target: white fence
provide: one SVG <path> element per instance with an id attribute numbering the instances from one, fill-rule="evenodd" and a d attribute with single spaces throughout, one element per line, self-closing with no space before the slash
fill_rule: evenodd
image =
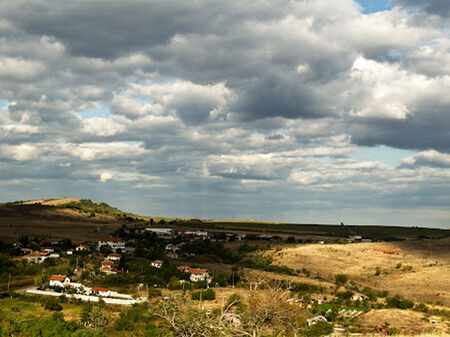
<path id="1" fill-rule="evenodd" d="M 95 302 L 99 302 L 100 297 L 96 296 L 85 295 L 75 294 L 66 294 L 49 291 L 43 291 L 31 288 L 31 289 L 26 290 L 26 294 L 42 295 L 49 296 L 56 296 L 58 297 L 64 295 L 69 298 L 73 298 L 78 299 L 85 301 Z M 145 297 L 141 297 L 136 299 L 132 299 L 130 295 L 118 294 L 127 299 L 121 299 L 104 297 L 100 298 L 107 304 L 130 305 L 144 302 L 148 299 Z M 114 292 L 114 296 L 118 295 Z"/>

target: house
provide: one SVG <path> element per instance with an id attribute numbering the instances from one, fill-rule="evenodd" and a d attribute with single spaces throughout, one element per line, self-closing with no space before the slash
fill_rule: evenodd
<path id="1" fill-rule="evenodd" d="M 151 266 L 155 268 L 161 268 L 164 262 L 165 261 L 160 260 L 156 260 L 151 262 Z"/>
<path id="2" fill-rule="evenodd" d="M 103 266 L 110 266 L 110 267 L 114 265 L 114 262 L 112 261 L 102 261 L 101 264 Z"/>
<path id="3" fill-rule="evenodd" d="M 49 253 L 53 253 L 54 251 L 54 249 L 49 247 L 47 247 L 42 250 Z"/>
<path id="4" fill-rule="evenodd" d="M 204 269 L 190 268 L 188 272 L 190 273 L 190 279 L 192 282 L 205 281 L 208 279 L 209 275 L 207 269 Z"/>
<path id="5" fill-rule="evenodd" d="M 365 295 L 359 294 L 360 293 L 355 293 L 352 297 L 351 299 L 354 301 L 364 301 L 365 299 Z"/>
<path id="6" fill-rule="evenodd" d="M 57 253 L 53 253 L 48 256 L 50 258 L 58 258 L 61 256 Z"/>
<path id="7" fill-rule="evenodd" d="M 172 244 L 168 244 L 167 246 L 166 244 L 165 250 L 167 251 L 176 252 L 180 250 L 180 247 L 178 245 Z"/>
<path id="8" fill-rule="evenodd" d="M 21 253 L 24 254 L 29 254 L 33 252 L 33 250 L 29 248 L 21 248 Z"/>
<path id="9" fill-rule="evenodd" d="M 90 289 L 90 293 L 93 295 L 102 296 L 106 297 L 110 296 L 111 290 L 107 288 L 94 287 Z"/>
<path id="10" fill-rule="evenodd" d="M 13 245 L 14 248 L 18 249 L 22 248 L 22 244 L 19 242 L 15 242 Z"/>
<path id="11" fill-rule="evenodd" d="M 85 245 L 80 245 L 75 248 L 75 250 L 78 252 L 87 251 L 91 248 L 89 246 Z"/>
<path id="12" fill-rule="evenodd" d="M 70 283 L 70 278 L 64 275 L 52 275 L 49 280 L 49 285 L 51 286 L 60 287 L 64 287 L 65 285 Z"/>
<path id="13" fill-rule="evenodd" d="M 119 255 L 121 254 L 113 253 L 111 254 L 109 254 L 106 258 L 106 260 L 113 261 L 120 261 L 121 256 Z"/>
<path id="14" fill-rule="evenodd" d="M 66 254 L 69 255 L 73 255 L 74 250 L 72 249 L 70 249 L 66 251 Z"/>
<path id="15" fill-rule="evenodd" d="M 189 272 L 190 268 L 189 266 L 178 266 L 177 269 L 182 272 L 187 272 L 185 273 Z"/>
<path id="16" fill-rule="evenodd" d="M 100 271 L 108 275 L 118 274 L 117 273 L 118 271 L 114 269 L 110 266 L 105 265 L 100 268 Z"/>
<path id="17" fill-rule="evenodd" d="M 174 231 L 170 228 L 146 228 L 146 232 L 153 233 L 157 235 L 158 236 L 173 236 L 175 235 Z"/>
<path id="18" fill-rule="evenodd" d="M 103 238 L 98 241 L 98 250 L 102 249 L 101 248 L 101 247 L 106 246 L 110 247 L 112 250 L 116 251 L 120 249 L 120 250 L 124 250 L 125 248 L 125 241 L 115 238 Z"/>
<path id="19" fill-rule="evenodd" d="M 25 260 L 30 263 L 41 263 L 45 261 L 48 257 L 48 252 L 42 252 L 36 251 L 29 254 L 22 256 L 21 259 Z"/>
<path id="20" fill-rule="evenodd" d="M 208 236 L 208 232 L 202 231 L 185 231 L 184 235 L 189 236 L 196 237 L 200 237 L 207 238 Z"/>
<path id="21" fill-rule="evenodd" d="M 318 316 L 317 316 L 307 319 L 307 325 L 310 326 L 315 324 L 320 321 L 326 322 L 328 323 L 327 319 L 324 316 L 320 315 Z"/>

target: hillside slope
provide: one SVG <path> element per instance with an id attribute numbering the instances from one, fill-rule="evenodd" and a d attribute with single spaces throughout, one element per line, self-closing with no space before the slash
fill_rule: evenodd
<path id="1" fill-rule="evenodd" d="M 118 228 L 124 223 L 128 223 L 134 221 L 144 220 L 146 218 L 134 216 L 133 214 L 123 212 L 104 203 L 96 203 L 89 200 L 83 200 L 72 198 L 63 198 L 59 199 L 36 200 L 32 201 L 8 203 L 0 205 L 0 240 L 9 241 L 14 241 L 23 234 L 30 236 L 41 236 L 69 238 L 76 242 L 88 240 L 95 240 L 99 237 L 104 236 L 109 234 Z"/>

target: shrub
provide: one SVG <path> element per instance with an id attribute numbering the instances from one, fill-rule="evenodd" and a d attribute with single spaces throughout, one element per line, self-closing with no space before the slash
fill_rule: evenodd
<path id="1" fill-rule="evenodd" d="M 343 274 L 338 274 L 336 275 L 335 276 L 335 281 L 336 285 L 340 286 L 341 285 L 345 284 L 346 283 L 348 279 L 347 275 Z"/>
<path id="2" fill-rule="evenodd" d="M 386 297 L 387 307 L 392 308 L 406 309 L 414 307 L 414 303 L 412 301 L 405 299 L 402 298 L 398 295 L 397 295 L 393 297 Z"/>
<path id="3" fill-rule="evenodd" d="M 162 293 L 160 289 L 154 288 L 149 288 L 148 293 L 148 298 L 152 298 L 160 296 L 162 296 Z"/>
<path id="4" fill-rule="evenodd" d="M 54 311 L 60 311 L 63 309 L 61 305 L 58 302 L 56 298 L 52 297 L 48 297 L 48 298 L 43 299 L 42 304 L 44 306 L 45 310 Z"/>
<path id="5" fill-rule="evenodd" d="M 315 324 L 309 327 L 307 332 L 307 336 L 314 337 L 319 337 L 329 335 L 333 332 L 333 324 L 328 323 L 326 322 L 320 321 Z"/>
<path id="6" fill-rule="evenodd" d="M 204 291 L 202 290 L 193 292 L 191 298 L 194 300 L 200 300 L 200 295 L 201 293 L 202 300 L 214 300 L 216 297 L 215 291 L 212 289 L 208 289 Z"/>

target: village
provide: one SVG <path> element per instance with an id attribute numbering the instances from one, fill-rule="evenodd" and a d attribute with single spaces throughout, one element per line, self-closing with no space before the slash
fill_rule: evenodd
<path id="1" fill-rule="evenodd" d="M 241 301 L 250 301 L 252 297 L 265 296 L 276 289 L 272 297 L 277 298 L 277 305 L 285 305 L 308 314 L 305 318 L 305 329 L 325 329 L 329 326 L 335 336 L 369 330 L 382 334 L 389 334 L 398 329 L 382 322 L 370 327 L 359 326 L 360 317 L 380 312 L 387 308 L 410 309 L 417 306 L 412 301 L 367 287 L 358 286 L 343 273 L 332 275 L 333 279 L 329 281 L 311 275 L 305 265 L 276 263 L 276 252 L 285 246 L 286 250 L 313 247 L 319 250 L 335 249 L 329 247 L 353 247 L 370 259 L 403 259 L 405 251 L 387 247 L 382 241 L 373 239 L 370 235 L 349 235 L 345 238 L 320 238 L 304 240 L 283 234 L 247 233 L 240 231 L 206 230 L 201 227 L 189 229 L 174 225 L 166 226 L 152 223 L 129 225 L 124 225 L 109 236 L 76 244 L 65 238 L 29 238 L 23 235 L 12 246 L 17 255 L 12 259 L 25 267 L 40 266 L 41 276 L 35 277 L 34 286 L 23 288 L 22 292 L 26 295 L 110 305 L 128 308 L 159 300 L 173 301 L 172 296 L 178 292 L 189 295 L 195 301 L 200 300 L 199 307 L 209 313 L 219 309 L 226 296 L 239 297 Z M 238 306 L 232 306 L 220 316 L 236 328 L 244 327 L 245 315 Z M 432 314 L 427 321 L 430 329 L 438 329 L 445 320 Z"/>

